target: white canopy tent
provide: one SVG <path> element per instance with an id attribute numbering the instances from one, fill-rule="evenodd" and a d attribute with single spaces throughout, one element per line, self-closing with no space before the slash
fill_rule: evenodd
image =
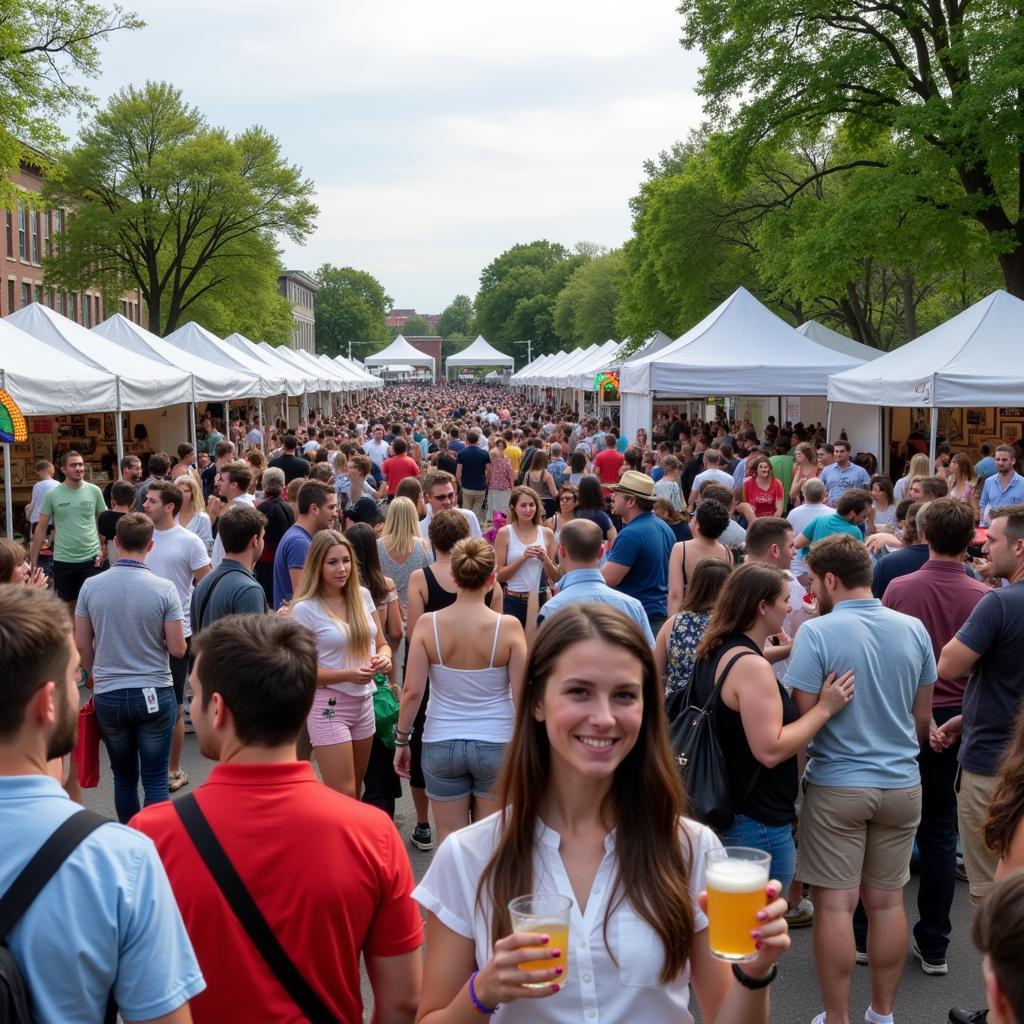
<path id="1" fill-rule="evenodd" d="M 519 382 L 541 387 L 555 387 L 559 374 L 575 363 L 585 358 L 596 350 L 598 346 L 592 345 L 585 348 L 572 349 L 566 352 L 560 352 L 548 362 L 520 378 Z"/>
<path id="2" fill-rule="evenodd" d="M 232 370 L 242 368 L 257 377 L 260 382 L 260 397 L 264 398 L 287 393 L 288 386 L 283 374 L 244 352 L 227 344 L 209 331 L 191 320 L 164 339 L 169 344 Z"/>
<path id="3" fill-rule="evenodd" d="M 436 381 L 436 367 L 434 358 L 425 354 L 414 348 L 402 335 L 398 335 L 392 343 L 384 349 L 368 357 L 364 361 L 366 366 L 383 366 L 403 364 L 411 364 L 415 366 L 429 366 L 432 374 L 432 380 Z"/>
<path id="4" fill-rule="evenodd" d="M 834 351 L 797 332 L 741 287 L 704 319 L 671 344 L 651 353 L 641 353 L 620 367 L 621 428 L 631 438 L 639 427 L 652 430 L 652 403 L 655 397 L 704 397 L 716 395 L 777 397 L 826 395 L 829 375 L 861 365 L 860 359 Z M 856 431 L 858 443 L 878 452 L 881 442 L 880 417 L 868 418 L 864 423 L 854 420 L 856 409 L 846 415 L 848 431 Z"/>
<path id="5" fill-rule="evenodd" d="M 352 372 L 359 388 L 378 388 L 383 386 L 383 382 L 367 370 L 360 364 L 341 355 L 336 355 L 334 359 L 343 369 Z"/>
<path id="6" fill-rule="evenodd" d="M 288 397 L 298 397 L 310 390 L 318 390 L 318 380 L 309 373 L 304 374 L 296 372 L 294 368 L 290 368 L 285 364 L 264 355 L 263 351 L 252 341 L 240 333 L 235 332 L 222 339 L 224 344 L 240 351 L 246 355 L 261 362 L 282 375 Z"/>
<path id="7" fill-rule="evenodd" d="M 797 331 L 822 345 L 835 351 L 849 355 L 864 361 L 871 361 L 882 355 L 882 351 L 854 340 L 814 320 L 810 320 L 798 327 Z"/>
<path id="8" fill-rule="evenodd" d="M 540 355 L 511 376 L 510 381 L 511 384 L 528 383 L 527 379 L 535 372 L 555 359 L 566 355 L 565 350 L 561 350 L 557 353 Z"/>
<path id="9" fill-rule="evenodd" d="M 482 335 L 478 335 L 476 339 L 466 348 L 445 360 L 445 373 L 451 367 L 465 368 L 488 367 L 504 367 L 514 369 L 514 358 L 499 351 L 492 346 L 484 339 Z"/>
<path id="10" fill-rule="evenodd" d="M 608 365 L 609 361 L 614 359 L 621 346 L 619 342 L 609 339 L 593 353 L 564 370 L 559 372 L 562 387 L 577 390 L 593 391 L 595 376 Z"/>
<path id="11" fill-rule="evenodd" d="M 829 377 L 828 400 L 872 407 L 883 405 L 931 409 L 930 457 L 934 463 L 939 408 L 1020 406 L 1024 392 L 1024 374 L 1020 369 L 1021 340 L 1024 336 L 1024 302 L 1000 289 L 934 329 L 871 362 Z"/>

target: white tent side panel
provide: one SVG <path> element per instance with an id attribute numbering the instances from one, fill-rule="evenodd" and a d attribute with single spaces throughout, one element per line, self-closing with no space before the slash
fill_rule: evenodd
<path id="1" fill-rule="evenodd" d="M 620 425 L 622 433 L 630 442 L 636 437 L 636 433 L 639 428 L 646 429 L 649 438 L 653 436 L 652 429 L 653 418 L 652 401 L 650 394 L 621 393 L 620 406 Z"/>

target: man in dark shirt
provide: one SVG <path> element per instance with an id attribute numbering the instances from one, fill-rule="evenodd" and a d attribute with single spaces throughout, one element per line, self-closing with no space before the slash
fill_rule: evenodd
<path id="1" fill-rule="evenodd" d="M 308 476 L 310 471 L 310 462 L 297 454 L 298 440 L 294 434 L 285 435 L 282 445 L 284 450 L 282 454 L 269 461 L 268 466 L 272 468 L 279 468 L 284 472 L 286 485 L 295 479 Z"/>
<path id="2" fill-rule="evenodd" d="M 436 469 L 449 473 L 454 477 L 456 475 L 458 466 L 456 457 L 453 453 L 449 446 L 450 443 L 442 439 L 439 443 L 439 453 L 435 462 Z"/>
<path id="3" fill-rule="evenodd" d="M 120 477 L 122 481 L 132 485 L 133 491 L 142 478 L 142 463 L 138 456 L 132 455 L 126 455 L 120 461 Z M 109 509 L 112 503 L 111 498 L 114 480 L 104 488 L 103 497 Z M 133 495 L 133 505 L 135 499 Z"/>
<path id="4" fill-rule="evenodd" d="M 214 493 L 216 479 L 223 465 L 234 460 L 235 446 L 230 440 L 222 440 L 216 445 L 214 461 L 202 472 L 201 478 L 204 500 L 208 501 Z"/>
<path id="5" fill-rule="evenodd" d="M 456 481 L 462 486 L 463 506 L 473 512 L 482 526 L 486 518 L 484 506 L 490 479 L 491 465 L 490 457 L 486 449 L 479 446 L 480 434 L 475 430 L 470 430 L 467 435 L 468 444 L 456 455 Z"/>

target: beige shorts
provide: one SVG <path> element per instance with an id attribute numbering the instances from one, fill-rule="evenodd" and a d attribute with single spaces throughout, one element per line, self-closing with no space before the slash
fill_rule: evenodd
<path id="1" fill-rule="evenodd" d="M 987 847 L 982 833 L 987 816 L 991 796 L 999 777 L 982 775 L 961 769 L 956 782 L 958 809 L 958 821 L 965 867 L 968 877 L 971 902 L 976 906 L 983 900 L 992 884 L 998 860 L 997 855 Z"/>
<path id="2" fill-rule="evenodd" d="M 797 875 L 804 883 L 830 889 L 856 889 L 863 883 L 879 889 L 893 890 L 902 888 L 910 879 L 909 869 L 914 839 L 921 815 L 921 786 L 897 789 L 827 787 L 806 783 L 800 821 Z"/>

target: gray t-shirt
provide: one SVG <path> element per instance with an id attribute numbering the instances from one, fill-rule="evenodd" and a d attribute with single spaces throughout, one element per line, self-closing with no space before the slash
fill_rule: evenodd
<path id="1" fill-rule="evenodd" d="M 172 681 L 164 632 L 165 622 L 184 620 L 183 612 L 175 584 L 154 575 L 145 565 L 122 559 L 105 572 L 89 579 L 83 585 L 75 611 L 76 618 L 89 618 L 93 629 L 95 654 L 93 670 L 94 692 L 101 693 L 130 688 L 172 686 Z"/>

